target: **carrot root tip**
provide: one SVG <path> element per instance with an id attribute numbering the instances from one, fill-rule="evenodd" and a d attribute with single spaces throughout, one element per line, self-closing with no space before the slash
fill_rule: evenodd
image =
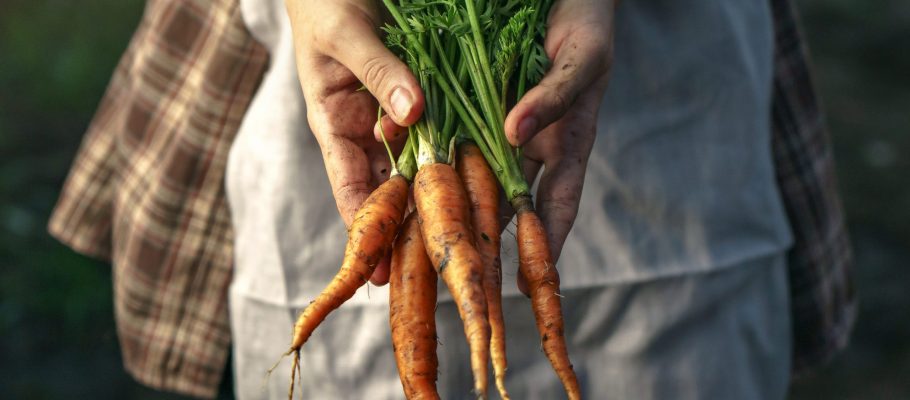
<path id="1" fill-rule="evenodd" d="M 294 352 L 292 364 L 290 384 L 288 392 L 288 400 L 293 400 L 293 393 L 298 376 L 298 372 L 300 369 L 299 363 L 300 353 L 299 349 Z"/>

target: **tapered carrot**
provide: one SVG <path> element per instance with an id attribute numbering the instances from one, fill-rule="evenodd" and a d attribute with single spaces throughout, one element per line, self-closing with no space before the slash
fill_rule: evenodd
<path id="1" fill-rule="evenodd" d="M 496 385 L 502 399 L 509 399 L 505 384 L 505 374 L 507 367 L 505 344 L 505 333 L 502 309 L 502 281 L 500 251 L 499 195 L 498 184 L 494 175 L 478 147 L 472 142 L 465 142 L 459 145 L 456 160 L 456 168 L 462 180 L 470 202 L 471 219 L 474 230 L 474 237 L 477 249 L 484 262 L 483 286 L 487 303 L 488 318 L 491 329 L 490 350 Z"/>
<path id="2" fill-rule="evenodd" d="M 405 221 L 393 247 L 392 260 L 389 285 L 390 320 L 393 348 L 401 381 L 407 399 L 440 399 L 436 387 L 438 361 L 436 353 L 437 341 L 435 319 L 435 309 L 437 297 L 437 273 L 433 268 L 425 250 L 416 213 L 412 213 Z"/>
<path id="3" fill-rule="evenodd" d="M 512 203 L 517 215 L 517 237 L 519 257 L 519 271 L 525 277 L 543 350 L 563 385 L 570 399 L 581 399 L 581 394 L 577 379 L 568 356 L 564 334 L 564 327 L 559 290 L 559 276 L 555 265 L 552 261 L 546 232 L 540 219 L 534 211 L 530 197 L 523 196 L 514 198 Z"/>
<path id="4" fill-rule="evenodd" d="M 418 212 L 422 236 L 430 259 L 451 293 L 464 324 L 465 333 L 470 349 L 472 370 L 474 377 L 476 394 L 481 397 L 486 396 L 489 355 L 490 327 L 487 315 L 487 308 L 483 286 L 483 260 L 475 248 L 469 213 L 467 196 L 456 172 L 449 164 L 433 163 L 420 167 L 414 181 L 414 196 Z"/>
<path id="5" fill-rule="evenodd" d="M 455 9 L 468 29 L 457 35 L 453 30 L 414 29 L 415 25 L 431 25 L 438 15 L 447 13 L 453 6 L 445 1 L 423 7 L 401 7 L 393 0 L 382 0 L 398 28 L 390 31 L 390 41 L 421 79 L 421 86 L 433 96 L 443 95 L 445 99 L 441 106 L 426 107 L 431 118 L 426 125 L 411 131 L 432 148 L 418 154 L 418 166 L 422 158 L 434 162 L 441 162 L 440 154 L 449 154 L 445 145 L 454 136 L 445 134 L 448 126 L 458 125 L 478 146 L 491 166 L 506 196 L 519 214 L 520 267 L 532 285 L 532 302 L 544 349 L 571 398 L 580 398 L 577 381 L 566 353 L 558 289 L 558 276 L 549 254 L 546 234 L 537 216 L 533 213 L 529 185 L 521 168 L 520 151 L 511 145 L 505 134 L 505 118 L 508 114 L 507 105 L 521 99 L 529 87 L 535 85 L 546 73 L 538 61 L 545 56 L 544 39 L 547 17 L 553 1 L 509 2 L 491 16 L 487 16 L 486 8 L 474 1 L 456 2 Z M 439 228 L 432 232 L 422 225 L 422 232 L 434 264 L 440 271 L 453 256 L 451 245 L 431 246 L 432 241 L 441 239 L 432 235 L 445 235 L 446 240 L 463 240 L 469 233 Z M 418 200 L 418 207 L 424 219 L 432 217 L 423 210 L 450 205 L 437 197 L 435 202 Z M 443 117 L 456 114 L 455 124 Z M 517 73 L 517 88 L 510 85 L 515 81 L 513 73 Z M 435 130 L 441 126 L 442 136 Z M 467 328 L 469 319 L 463 316 Z"/>
<path id="6" fill-rule="evenodd" d="M 301 314 L 295 324 L 291 346 L 287 354 L 294 354 L 295 365 L 299 360 L 300 349 L 313 332 L 329 313 L 353 296 L 358 288 L 367 282 L 376 266 L 388 253 L 397 232 L 407 206 L 408 181 L 400 175 L 395 175 L 375 189 L 357 212 L 351 225 L 343 262 L 339 272 L 315 300 L 311 302 Z"/>

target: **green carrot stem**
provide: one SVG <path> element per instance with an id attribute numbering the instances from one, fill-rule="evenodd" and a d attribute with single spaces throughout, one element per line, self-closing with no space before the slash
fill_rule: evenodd
<path id="1" fill-rule="evenodd" d="M 476 55 L 480 62 L 479 66 L 481 74 L 486 82 L 482 82 L 484 91 L 490 98 L 492 104 L 496 105 L 500 104 L 496 91 L 491 67 L 490 67 L 488 55 L 479 23 L 478 15 L 474 6 L 474 2 L 470 0 L 466 0 L 465 3 L 476 49 Z M 495 117 L 500 120 L 504 120 L 504 109 L 499 109 L 494 106 L 496 112 Z"/>

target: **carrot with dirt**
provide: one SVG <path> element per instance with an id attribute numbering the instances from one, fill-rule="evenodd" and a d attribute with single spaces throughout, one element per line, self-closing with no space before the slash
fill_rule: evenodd
<path id="1" fill-rule="evenodd" d="M 356 214 L 349 230 L 349 237 L 340 271 L 314 301 L 310 303 L 300 315 L 294 327 L 293 339 L 289 353 L 299 353 L 300 349 L 313 332 L 329 313 L 351 298 L 360 287 L 367 282 L 376 266 L 388 253 L 407 205 L 408 181 L 400 175 L 395 175 L 375 189 L 363 204 Z"/>
<path id="2" fill-rule="evenodd" d="M 420 219 L 420 227 L 428 254 L 435 268 L 449 289 L 464 324 L 464 330 L 470 349 L 471 366 L 475 381 L 475 393 L 483 398 L 486 393 L 489 356 L 490 327 L 487 315 L 487 307 L 483 284 L 483 259 L 474 247 L 467 198 L 457 173 L 450 165 L 443 163 L 431 163 L 420 168 L 414 181 L 414 197 Z"/>
<path id="3" fill-rule="evenodd" d="M 500 254 L 499 192 L 495 177 L 479 149 L 473 142 L 466 141 L 458 145 L 456 164 L 456 168 L 461 178 L 468 196 L 471 208 L 471 218 L 474 231 L 474 239 L 484 263 L 483 286 L 487 302 L 488 318 L 491 329 L 490 352 L 497 389 L 502 399 L 508 399 L 509 395 L 505 387 L 505 374 L 507 367 L 505 344 L 505 329 L 502 311 L 502 276 Z"/>
<path id="4" fill-rule="evenodd" d="M 384 0 L 387 8 L 397 21 L 405 23 L 401 29 L 386 26 L 388 46 L 399 52 L 419 80 L 424 93 L 425 104 L 423 117 L 409 128 L 409 137 L 414 140 L 413 150 L 418 170 L 413 182 L 414 199 L 419 217 L 420 230 L 428 256 L 451 294 L 463 323 L 465 335 L 470 351 L 470 363 L 474 381 L 474 393 L 485 399 L 488 385 L 490 326 L 487 314 L 487 305 L 483 284 L 484 262 L 475 246 L 468 199 L 461 180 L 452 165 L 456 133 L 463 125 L 455 123 L 461 104 L 450 99 L 452 85 L 438 79 L 435 65 L 453 57 L 454 42 L 446 49 L 428 47 L 431 42 L 439 39 L 434 31 L 425 27 L 416 30 L 405 19 L 397 5 L 390 0 Z M 426 13 L 439 6 L 427 3 L 417 7 L 404 9 L 409 13 L 410 21 L 419 24 L 433 17 Z"/>
<path id="5" fill-rule="evenodd" d="M 383 0 L 407 42 L 408 55 L 421 61 L 458 115 L 462 128 L 478 146 L 503 188 L 506 196 L 518 214 L 519 269 L 526 278 L 543 350 L 561 381 L 570 399 L 581 399 L 581 392 L 566 349 L 556 267 L 549 258 L 548 237 L 534 210 L 529 186 L 520 167 L 521 150 L 510 146 L 504 131 L 506 107 L 510 100 L 521 98 L 529 87 L 540 80 L 548 67 L 548 60 L 542 45 L 547 13 L 552 1 L 544 0 L 508 3 L 468 1 L 442 4 L 401 0 L 401 9 L 390 0 Z M 407 10 L 408 19 L 401 14 L 400 9 Z M 435 34 L 421 36 L 428 30 Z M 430 54 L 444 54 L 435 58 Z"/>
<path id="6" fill-rule="evenodd" d="M 537 37 L 542 39 L 547 2 L 538 0 L 535 7 L 524 6 L 511 15 L 497 35 L 498 40 L 491 48 L 498 49 L 491 53 L 484 47 L 485 33 L 472 1 L 466 1 L 465 9 L 473 40 L 462 40 L 462 53 L 475 54 L 491 54 L 492 63 L 485 57 L 467 57 L 473 90 L 482 108 L 496 111 L 484 113 L 491 151 L 484 154 L 492 166 L 498 164 L 503 170 L 497 176 L 505 191 L 507 198 L 518 216 L 517 238 L 519 246 L 519 271 L 526 279 L 542 347 L 553 368 L 563 385 L 570 399 L 581 399 L 581 391 L 567 351 L 559 289 L 558 271 L 551 258 L 546 231 L 534 210 L 529 187 L 519 166 L 519 151 L 511 147 L 506 138 L 504 128 L 505 100 L 509 93 L 509 83 L 516 67 L 520 70 L 517 97 L 522 96 L 527 84 L 542 76 L 544 66 L 540 58 L 526 56 L 519 60 L 519 54 L 544 54 L 539 46 L 532 46 L 527 42 L 521 42 L 520 37 Z"/>
<path id="7" fill-rule="evenodd" d="M 519 271 L 526 280 L 528 293 L 530 297 L 538 331 L 541 338 L 541 345 L 556 373 L 565 386 L 570 399 L 580 398 L 580 388 L 566 349 L 564 326 L 559 288 L 559 275 L 551 256 L 547 234 L 541 220 L 534 211 L 530 197 L 517 197 L 512 202 L 517 215 L 517 238 L 519 258 Z"/>
<path id="8" fill-rule="evenodd" d="M 348 232 L 348 239 L 342 264 L 339 271 L 325 289 L 302 312 L 294 325 L 291 346 L 286 355 L 293 355 L 292 373 L 289 391 L 289 399 L 293 397 L 295 373 L 299 368 L 301 348 L 327 315 L 351 298 L 361 286 L 367 283 L 376 266 L 390 251 L 408 205 L 408 195 L 409 181 L 413 176 L 415 168 L 413 158 L 405 152 L 397 164 L 393 161 L 391 177 L 379 186 L 369 195 L 355 215 Z M 411 145 L 410 140 L 404 148 L 407 152 Z"/>
<path id="9" fill-rule="evenodd" d="M 407 399 L 440 399 L 436 387 L 438 361 L 436 353 L 437 340 L 435 321 L 435 311 L 437 296 L 437 275 L 427 255 L 422 239 L 416 211 L 406 218 L 393 248 L 389 284 L 390 320 L 393 348 L 400 377 Z"/>

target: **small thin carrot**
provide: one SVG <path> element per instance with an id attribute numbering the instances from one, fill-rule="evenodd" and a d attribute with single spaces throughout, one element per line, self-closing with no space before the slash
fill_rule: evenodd
<path id="1" fill-rule="evenodd" d="M 561 307 L 561 296 L 559 292 L 559 276 L 555 265 L 552 260 L 546 232 L 541 221 L 535 212 L 529 195 L 514 198 L 512 203 L 518 217 L 517 236 L 519 259 L 519 269 L 526 279 L 542 347 L 554 370 L 564 386 L 570 400 L 581 399 L 581 393 L 578 382 L 568 355 L 564 334 L 564 325 Z"/>
<path id="2" fill-rule="evenodd" d="M 471 365 L 475 383 L 475 394 L 486 397 L 489 354 L 490 326 L 487 315 L 487 308 L 483 284 L 483 260 L 475 248 L 469 213 L 467 196 L 456 172 L 450 165 L 442 163 L 431 163 L 420 168 L 414 180 L 414 196 L 417 207 L 422 235 L 428 255 L 437 271 L 442 277 L 453 297 L 462 320 L 471 355 Z"/>
<path id="3" fill-rule="evenodd" d="M 440 399 L 436 387 L 438 361 L 436 353 L 437 341 L 435 319 L 435 310 L 437 298 L 437 273 L 433 268 L 425 250 L 416 213 L 412 213 L 406 219 L 393 247 L 389 286 L 390 320 L 393 348 L 400 377 L 405 394 L 408 399 Z"/>
<path id="4" fill-rule="evenodd" d="M 471 207 L 471 218 L 476 246 L 484 262 L 483 286 L 487 303 L 488 318 L 491 329 L 490 352 L 497 389 L 502 399 L 507 400 L 509 396 L 505 386 L 505 374 L 507 367 L 505 344 L 505 327 L 502 311 L 502 277 L 500 253 L 499 191 L 496 179 L 479 148 L 472 142 L 465 142 L 459 145 L 456 160 L 456 169 L 463 182 Z"/>
<path id="5" fill-rule="evenodd" d="M 313 332 L 329 313 L 351 298 L 360 287 L 367 282 L 377 264 L 388 254 L 407 206 L 408 196 L 408 181 L 400 175 L 394 175 L 371 193 L 356 214 L 350 228 L 344 259 L 340 270 L 329 284 L 314 301 L 309 304 L 295 322 L 292 343 L 287 355 L 293 354 L 295 363 L 299 362 L 300 349 Z"/>

